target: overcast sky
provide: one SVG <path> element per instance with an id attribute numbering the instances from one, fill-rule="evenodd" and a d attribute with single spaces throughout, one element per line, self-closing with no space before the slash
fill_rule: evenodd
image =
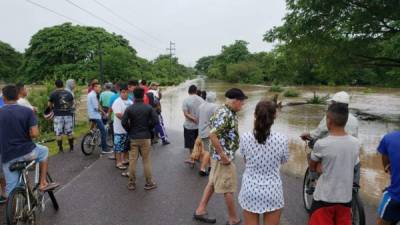
<path id="1" fill-rule="evenodd" d="M 249 49 L 253 52 L 263 51 L 271 49 L 272 45 L 262 41 L 263 34 L 269 29 L 282 23 L 282 19 L 285 13 L 285 0 L 137 0 L 69 0 L 82 8 L 86 9 L 102 19 L 95 18 L 64 0 L 0 0 L 0 40 L 10 44 L 21 53 L 28 47 L 29 41 L 32 35 L 42 28 L 69 22 L 76 24 L 104 27 L 108 31 L 123 35 L 137 51 L 139 55 L 148 59 L 154 59 L 157 55 L 166 53 L 170 41 L 176 42 L 176 54 L 179 58 L 180 62 L 193 67 L 197 59 L 203 56 L 219 54 L 222 45 L 230 44 L 239 39 L 249 42 Z M 74 21 L 61 17 L 32 4 L 28 1 L 37 3 L 68 17 Z M 112 14 L 100 5 L 96 1 L 114 11 L 116 15 Z"/>

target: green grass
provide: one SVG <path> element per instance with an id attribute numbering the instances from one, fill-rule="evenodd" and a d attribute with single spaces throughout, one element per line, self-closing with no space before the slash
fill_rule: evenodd
<path id="1" fill-rule="evenodd" d="M 299 92 L 294 89 L 288 89 L 283 93 L 284 97 L 297 97 L 301 94 Z"/>
<path id="2" fill-rule="evenodd" d="M 320 104 L 318 105 L 326 104 L 326 102 L 329 98 L 329 95 L 328 95 L 321 97 L 316 94 L 316 93 L 315 91 L 313 97 L 307 100 L 307 103 L 310 104 Z"/>
<path id="3" fill-rule="evenodd" d="M 75 141 L 74 146 L 79 146 L 80 144 L 81 143 L 77 141 L 79 138 L 80 137 L 89 130 L 89 128 L 88 124 L 84 122 L 79 122 L 81 123 L 77 123 L 74 129 L 74 133 Z M 49 153 L 50 155 L 54 155 L 58 154 L 58 148 L 57 144 L 55 140 L 43 144 L 49 148 Z M 46 133 L 41 135 L 41 140 L 48 140 L 53 138 L 54 140 L 55 136 L 54 133 Z M 63 137 L 63 145 L 64 149 L 69 149 L 69 147 L 68 142 L 66 137 Z"/>
<path id="4" fill-rule="evenodd" d="M 279 85 L 275 85 L 275 84 L 271 86 L 270 91 L 273 92 L 283 92 L 284 91 L 282 87 Z"/>

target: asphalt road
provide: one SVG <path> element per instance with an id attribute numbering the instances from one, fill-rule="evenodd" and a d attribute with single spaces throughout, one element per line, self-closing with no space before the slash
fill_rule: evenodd
<path id="1" fill-rule="evenodd" d="M 127 178 L 122 177 L 119 170 L 115 168 L 114 162 L 104 157 L 100 157 L 98 153 L 88 157 L 82 154 L 78 145 L 74 152 L 56 155 L 50 159 L 50 172 L 57 181 L 63 184 L 55 193 L 60 206 L 60 211 L 54 211 L 49 201 L 45 211 L 40 215 L 39 224 L 44 225 L 136 225 L 190 225 L 203 224 L 192 220 L 192 216 L 201 196 L 208 179 L 197 175 L 198 170 L 189 168 L 183 161 L 188 156 L 188 151 L 183 149 L 183 133 L 169 130 L 169 134 L 172 144 L 167 146 L 155 145 L 152 152 L 153 174 L 155 180 L 158 185 L 157 189 L 147 191 L 142 188 L 145 183 L 143 176 L 142 163 L 138 163 L 137 188 L 134 192 L 127 189 Z M 307 223 L 308 216 L 303 208 L 301 188 L 302 179 L 286 174 L 282 174 L 285 196 L 285 207 L 281 224 L 299 225 Z M 225 224 L 227 218 L 223 195 L 214 195 L 209 205 L 209 213 L 217 218 L 217 224 Z M 368 225 L 374 224 L 376 214 L 374 207 L 366 206 Z M 240 179 L 243 172 L 243 163 L 238 155 L 236 162 Z M 237 209 L 239 213 L 240 207 L 237 203 Z"/>

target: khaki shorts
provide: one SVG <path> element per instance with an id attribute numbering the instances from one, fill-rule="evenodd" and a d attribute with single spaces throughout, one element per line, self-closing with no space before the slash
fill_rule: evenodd
<path id="1" fill-rule="evenodd" d="M 203 146 L 204 150 L 208 152 L 210 152 L 210 143 L 211 145 L 210 140 L 209 138 L 202 138 Z"/>
<path id="2" fill-rule="evenodd" d="M 232 162 L 228 165 L 224 165 L 218 161 L 211 159 L 211 171 L 209 177 L 209 185 L 213 185 L 215 193 L 233 193 L 237 191 L 237 182 L 236 167 L 234 163 Z"/>

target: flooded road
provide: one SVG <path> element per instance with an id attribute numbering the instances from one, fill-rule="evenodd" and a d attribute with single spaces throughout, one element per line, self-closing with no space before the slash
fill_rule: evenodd
<path id="1" fill-rule="evenodd" d="M 280 95 L 279 100 L 285 103 L 290 102 L 303 101 L 313 95 L 313 91 L 316 91 L 319 95 L 332 94 L 338 91 L 345 90 L 351 95 L 351 100 L 350 107 L 358 110 L 387 118 L 387 120 L 373 121 L 360 121 L 359 134 L 359 138 L 364 146 L 361 154 L 362 170 L 361 180 L 362 192 L 363 197 L 374 203 L 378 201 L 382 190 L 388 183 L 389 179 L 388 175 L 383 172 L 380 158 L 376 153 L 376 149 L 379 142 L 383 135 L 390 131 L 400 128 L 400 89 L 383 89 L 355 88 L 345 87 L 343 88 L 295 87 L 302 94 L 297 98 L 285 98 Z M 164 118 L 167 127 L 176 130 L 183 130 L 182 126 L 183 122 L 183 114 L 181 110 L 181 105 L 183 100 L 187 95 L 187 89 L 190 84 L 194 83 L 203 90 L 214 91 L 217 93 L 218 103 L 223 103 L 225 91 L 232 87 L 237 87 L 242 89 L 249 97 L 243 109 L 239 114 L 239 128 L 241 133 L 252 129 L 253 125 L 253 113 L 256 105 L 259 100 L 264 98 L 271 99 L 275 94 L 268 91 L 268 87 L 256 85 L 236 84 L 221 82 L 199 80 L 189 81 L 177 87 L 168 90 L 163 97 L 162 101 Z M 272 129 L 285 134 L 290 137 L 290 151 L 291 155 L 290 160 L 282 169 L 286 172 L 302 177 L 306 168 L 306 154 L 304 151 L 305 146 L 298 136 L 305 131 L 310 131 L 316 127 L 323 116 L 325 112 L 326 106 L 322 105 L 299 105 L 295 106 L 285 106 L 278 113 L 277 119 Z"/>

